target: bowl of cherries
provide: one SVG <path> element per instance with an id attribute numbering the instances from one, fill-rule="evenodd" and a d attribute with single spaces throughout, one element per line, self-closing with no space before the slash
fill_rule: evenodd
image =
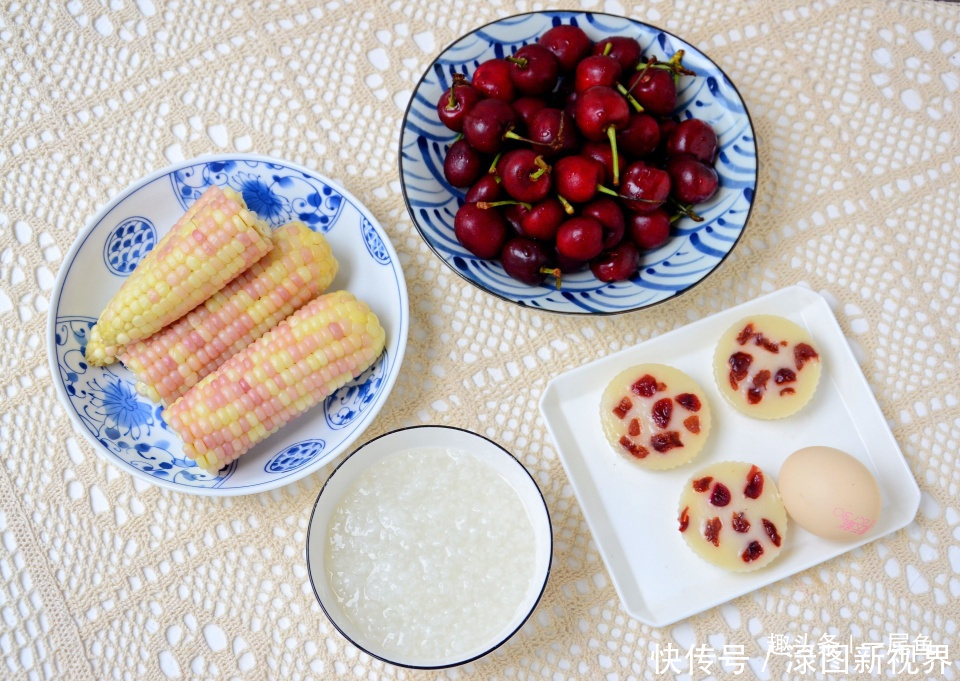
<path id="1" fill-rule="evenodd" d="M 455 41 L 438 56 L 416 86 L 405 115 L 401 137 L 400 174 L 405 201 L 416 227 L 430 248 L 459 275 L 491 294 L 525 306 L 559 313 L 612 314 L 641 309 L 670 299 L 692 288 L 717 268 L 738 242 L 750 215 L 757 179 L 757 158 L 754 133 L 747 109 L 733 83 L 705 54 L 670 33 L 635 20 L 599 13 L 544 11 L 505 18 L 482 27 Z"/>

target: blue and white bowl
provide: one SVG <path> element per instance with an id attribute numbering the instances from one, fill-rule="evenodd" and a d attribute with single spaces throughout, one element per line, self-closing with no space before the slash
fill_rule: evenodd
<path id="1" fill-rule="evenodd" d="M 288 162 L 252 155 L 233 154 L 200 158 L 174 165 L 144 178 L 120 193 L 92 219 L 69 251 L 56 281 L 48 324 L 48 352 L 56 391 L 74 424 L 103 458 L 138 478 L 169 489 L 213 496 L 231 496 L 267 491 L 309 475 L 349 448 L 375 418 L 394 385 L 406 347 L 409 318 L 407 291 L 402 269 L 389 239 L 368 209 L 324 176 Z M 119 364 L 92 368 L 83 360 L 88 334 L 105 305 L 144 256 L 209 185 L 230 186 L 242 194 L 248 206 L 275 228 L 296 218 L 324 234 L 341 266 L 330 290 L 347 289 L 370 305 L 386 331 L 386 349 L 376 363 L 356 380 L 332 394 L 319 406 L 273 435 L 216 475 L 206 473 L 184 456 L 180 439 L 166 427 L 160 406 L 137 394 L 133 375 Z"/>
<path id="2" fill-rule="evenodd" d="M 419 232 L 437 255 L 458 274 L 485 291 L 517 304 L 554 312 L 580 314 L 613 314 L 641 309 L 671 299 L 695 286 L 717 268 L 739 240 L 751 211 L 757 179 L 757 157 L 753 128 L 746 108 L 735 87 L 723 71 L 701 51 L 668 32 L 631 19 L 600 13 L 545 11 L 504 18 L 472 31 L 445 49 L 422 76 L 407 108 L 401 137 L 400 174 L 407 207 Z M 635 36 L 646 54 L 665 61 L 679 49 L 685 50 L 684 64 L 699 76 L 681 78 L 676 115 L 683 119 L 695 117 L 710 123 L 719 136 L 720 150 L 716 165 L 721 187 L 711 201 L 696 207 L 704 222 L 697 223 L 686 217 L 675 224 L 675 236 L 658 250 L 644 254 L 639 272 L 629 281 L 603 284 L 588 271 L 563 276 L 563 289 L 557 292 L 551 279 L 541 286 L 528 286 L 510 278 L 498 262 L 478 259 L 459 244 L 454 235 L 454 217 L 466 193 L 449 185 L 443 176 L 443 158 L 457 135 L 439 122 L 435 106 L 456 72 L 471 75 L 482 61 L 511 54 L 558 24 L 577 24 L 594 40 L 615 35 Z"/>

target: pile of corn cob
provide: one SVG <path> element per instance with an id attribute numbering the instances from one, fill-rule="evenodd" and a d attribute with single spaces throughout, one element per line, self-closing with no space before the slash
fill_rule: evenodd
<path id="1" fill-rule="evenodd" d="M 137 392 L 166 406 L 162 416 L 184 442 L 184 452 L 205 470 L 216 472 L 372 365 L 384 348 L 385 334 L 371 308 L 346 291 L 321 295 L 333 281 L 339 267 L 325 238 L 296 220 L 272 232 L 232 189 L 210 187 L 138 266 L 107 305 L 90 334 L 85 357 L 91 365 L 106 365 L 118 359 L 137 376 Z"/>

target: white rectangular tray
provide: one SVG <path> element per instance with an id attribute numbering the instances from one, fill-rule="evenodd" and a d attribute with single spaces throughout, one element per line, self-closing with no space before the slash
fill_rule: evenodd
<path id="1" fill-rule="evenodd" d="M 638 621 L 663 627 L 799 572 L 907 526 L 919 508 L 920 491 L 832 311 L 821 295 L 794 285 L 711 316 L 555 377 L 546 388 L 539 407 L 607 568 L 627 612 Z M 678 501 L 683 484 L 699 468 L 725 459 L 755 463 L 777 479 L 782 461 L 796 449 L 814 445 L 833 446 L 860 459 L 878 479 L 884 508 L 877 524 L 858 542 L 825 541 L 790 522 L 784 550 L 774 563 L 754 573 L 732 574 L 703 561 L 688 548 L 677 529 Z M 613 451 L 600 430 L 599 399 L 608 382 L 626 367 L 649 362 L 668 364 L 686 372 L 702 386 L 713 412 L 712 433 L 703 451 L 691 463 L 662 472 L 642 470 Z M 794 416 L 778 421 L 755 420 L 733 409 L 720 394 L 713 379 L 712 360 L 716 339 L 732 324 L 753 313 L 782 315 L 807 328 L 816 343 L 822 358 L 822 377 L 811 403 Z"/>

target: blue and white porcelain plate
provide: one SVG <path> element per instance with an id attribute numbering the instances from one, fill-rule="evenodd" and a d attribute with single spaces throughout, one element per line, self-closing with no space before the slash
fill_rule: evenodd
<path id="1" fill-rule="evenodd" d="M 310 475 L 350 447 L 375 418 L 394 385 L 406 347 L 409 317 L 405 279 L 394 248 L 373 215 L 358 200 L 324 176 L 288 162 L 252 155 L 209 156 L 184 162 L 152 174 L 123 191 L 92 219 L 69 251 L 56 282 L 48 326 L 48 352 L 57 393 L 75 425 L 103 458 L 137 477 L 168 489 L 213 496 L 232 496 L 267 491 Z M 105 367 L 88 367 L 83 357 L 89 331 L 108 301 L 139 262 L 204 190 L 211 185 L 230 186 L 242 194 L 247 204 L 274 228 L 297 218 L 325 236 L 341 266 L 330 290 L 347 289 L 372 306 L 386 332 L 386 349 L 378 361 L 360 377 L 327 398 L 323 404 L 294 421 L 215 476 L 204 472 L 183 455 L 180 439 L 167 428 L 158 405 L 135 393 L 133 376 L 118 363 Z"/>
<path id="2" fill-rule="evenodd" d="M 741 237 L 752 207 L 757 178 L 757 157 L 754 133 L 748 112 L 736 88 L 723 71 L 701 51 L 666 31 L 631 19 L 600 13 L 545 11 L 504 18 L 477 29 L 448 46 L 430 66 L 411 97 L 401 134 L 400 174 L 408 209 L 419 232 L 434 252 L 462 277 L 489 293 L 524 306 L 554 312 L 578 314 L 613 314 L 641 309 L 671 299 L 695 286 L 717 268 Z M 716 165 L 720 188 L 711 201 L 696 207 L 704 222 L 684 218 L 675 225 L 675 236 L 658 250 L 643 255 L 640 271 L 629 281 L 604 284 L 585 271 L 564 276 L 562 289 L 557 291 L 550 280 L 543 286 L 527 286 L 507 276 L 499 262 L 478 259 L 457 242 L 453 228 L 455 214 L 466 192 L 448 185 L 443 174 L 443 158 L 457 135 L 439 122 L 435 106 L 456 72 L 471 75 L 482 61 L 511 54 L 558 24 L 577 24 L 594 40 L 615 35 L 635 36 L 646 54 L 665 61 L 679 49 L 686 50 L 683 63 L 699 76 L 681 78 L 675 115 L 682 119 L 695 117 L 710 123 L 719 136 L 720 150 Z"/>

